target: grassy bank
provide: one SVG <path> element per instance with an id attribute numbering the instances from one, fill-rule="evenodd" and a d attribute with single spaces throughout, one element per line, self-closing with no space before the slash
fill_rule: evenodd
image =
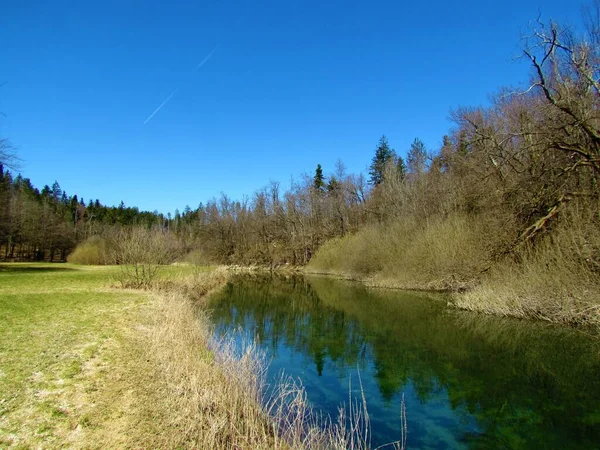
<path id="1" fill-rule="evenodd" d="M 265 398 L 265 362 L 250 343 L 240 351 L 231 341 L 214 341 L 204 303 L 207 295 L 227 282 L 229 275 L 225 269 L 209 269 L 183 265 L 164 268 L 149 290 L 121 289 L 122 269 L 114 266 L 79 266 L 68 264 L 1 264 L 0 272 L 0 448 L 252 448 L 263 449 L 368 448 L 368 424 L 360 407 L 354 407 L 347 413 L 352 419 L 335 426 L 312 415 L 303 389 L 290 380 L 284 380 Z"/>
<path id="2" fill-rule="evenodd" d="M 481 271 L 485 264 L 486 256 L 481 253 L 484 248 L 483 231 L 460 216 L 455 216 L 446 220 L 432 221 L 423 226 L 415 221 L 407 220 L 386 224 L 371 225 L 354 234 L 326 242 L 317 252 L 305 270 L 309 272 L 329 273 L 359 280 L 371 285 L 410 289 L 435 290 L 458 290 L 470 285 L 477 273 Z"/>
<path id="3" fill-rule="evenodd" d="M 509 255 L 499 256 L 497 249 L 506 246 L 506 230 L 496 230 L 492 223 L 459 215 L 454 215 L 420 224 L 405 220 L 369 226 L 352 235 L 332 240 L 323 245 L 306 268 L 309 273 L 323 273 L 361 281 L 370 286 L 425 290 L 453 291 L 452 302 L 456 307 L 492 314 L 538 319 L 571 324 L 600 324 L 600 278 L 593 263 L 596 249 L 600 248 L 599 234 L 590 227 L 583 229 L 576 220 L 559 224 L 550 236 L 535 245 L 523 245 Z"/>
<path id="4" fill-rule="evenodd" d="M 169 267 L 157 281 L 154 291 L 125 290 L 114 287 L 121 276 L 121 269 L 112 267 L 36 264 L 5 264 L 0 266 L 0 447 L 33 448 L 230 448 L 269 447 L 273 438 L 262 410 L 250 388 L 261 373 L 255 369 L 258 361 L 249 353 L 232 365 L 233 356 L 211 347 L 210 329 L 205 316 L 200 315 L 191 300 L 201 301 L 207 293 L 226 282 L 227 274 L 224 270 L 200 271 L 184 267 Z"/>

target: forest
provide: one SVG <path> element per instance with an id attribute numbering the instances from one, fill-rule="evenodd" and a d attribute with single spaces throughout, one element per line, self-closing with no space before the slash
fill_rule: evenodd
<path id="1" fill-rule="evenodd" d="M 317 163 L 314 173 L 302 175 L 285 191 L 275 181 L 244 199 L 231 199 L 227 195 L 166 215 L 125 205 L 111 206 L 63 192 L 58 182 L 40 189 L 14 170 L 19 162 L 8 139 L 0 141 L 0 255 L 4 261 L 68 261 L 93 264 L 126 264 L 132 262 L 123 243 L 135 236 L 145 249 L 145 261 L 159 264 L 177 261 L 264 266 L 306 266 L 309 271 L 334 273 L 382 285 L 463 292 L 456 302 L 461 307 L 509 315 L 534 317 L 571 323 L 597 322 L 600 291 L 600 51 L 600 21 L 596 12 L 587 14 L 585 32 L 580 35 L 555 23 L 537 23 L 523 42 L 523 57 L 531 66 L 531 78 L 526 87 L 500 89 L 487 107 L 461 107 L 451 112 L 454 126 L 442 139 L 441 148 L 428 148 L 416 137 L 403 159 L 383 135 L 376 144 L 368 175 L 348 173 L 342 161 L 326 170 Z"/>

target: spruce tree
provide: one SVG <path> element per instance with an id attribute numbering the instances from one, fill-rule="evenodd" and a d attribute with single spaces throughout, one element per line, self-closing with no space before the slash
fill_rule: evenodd
<path id="1" fill-rule="evenodd" d="M 318 164 L 315 173 L 313 181 L 313 187 L 316 192 L 320 192 L 323 193 L 325 189 L 325 182 L 322 168 L 320 164 Z"/>
<path id="2" fill-rule="evenodd" d="M 51 187 L 52 191 L 52 195 L 55 201 L 58 201 L 62 200 L 63 192 L 58 182 L 56 180 Z"/>
<path id="3" fill-rule="evenodd" d="M 370 176 L 369 182 L 376 186 L 380 184 L 384 181 L 384 174 L 387 164 L 395 159 L 396 155 L 394 150 L 389 147 L 387 138 L 383 135 L 380 139 L 373 158 L 372 161 L 369 172 Z"/>
<path id="4" fill-rule="evenodd" d="M 406 165 L 403 158 L 399 155 L 397 156 L 396 165 L 397 170 L 400 180 L 404 180 L 405 179 L 407 170 Z"/>
<path id="5" fill-rule="evenodd" d="M 331 176 L 327 185 L 327 192 L 331 195 L 335 194 L 339 189 L 340 188 L 340 184 L 338 180 L 337 180 L 335 176 Z"/>
<path id="6" fill-rule="evenodd" d="M 411 146 L 407 156 L 408 169 L 409 173 L 417 175 L 424 173 L 427 167 L 427 152 L 424 143 L 416 137 Z"/>

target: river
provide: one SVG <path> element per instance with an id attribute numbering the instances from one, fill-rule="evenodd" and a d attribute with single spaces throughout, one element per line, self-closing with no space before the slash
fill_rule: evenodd
<path id="1" fill-rule="evenodd" d="M 279 379 L 281 371 L 300 379 L 315 410 L 336 417 L 338 406 L 348 402 L 349 388 L 356 397 L 360 381 L 367 400 L 374 448 L 401 438 L 400 412 L 401 398 L 405 398 L 408 448 L 435 449 L 538 449 L 542 448 L 571 449 L 600 448 L 600 349 L 597 338 L 584 331 L 544 323 L 487 316 L 448 308 L 446 296 L 382 289 L 369 289 L 360 284 L 319 277 L 240 276 L 233 279 L 224 290 L 212 297 L 210 307 L 216 333 L 252 336 L 271 362 L 266 376 L 272 381 Z"/>

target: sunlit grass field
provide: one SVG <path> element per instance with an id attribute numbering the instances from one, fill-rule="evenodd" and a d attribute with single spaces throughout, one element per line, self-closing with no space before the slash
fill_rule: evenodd
<path id="1" fill-rule="evenodd" d="M 122 277 L 129 272 L 121 267 L 62 264 L 0 264 L 0 448 L 249 448 L 272 449 L 274 443 L 264 411 L 258 401 L 257 380 L 261 372 L 250 353 L 243 360 L 221 352 L 218 365 L 213 355 L 209 321 L 197 308 L 207 294 L 223 285 L 228 278 L 226 270 L 190 265 L 163 266 L 151 290 L 123 289 Z"/>
<path id="2" fill-rule="evenodd" d="M 0 447 L 28 448 L 76 447 L 95 442 L 100 447 L 102 442 L 126 445 L 127 438 L 120 430 L 128 429 L 124 422 L 131 417 L 124 411 L 142 407 L 141 400 L 130 395 L 135 384 L 142 382 L 152 383 L 152 374 L 143 371 L 144 351 L 140 341 L 144 335 L 138 331 L 148 320 L 149 296 L 142 292 L 118 290 L 113 288 L 119 267 L 88 267 L 65 264 L 16 264 L 0 264 Z"/>

